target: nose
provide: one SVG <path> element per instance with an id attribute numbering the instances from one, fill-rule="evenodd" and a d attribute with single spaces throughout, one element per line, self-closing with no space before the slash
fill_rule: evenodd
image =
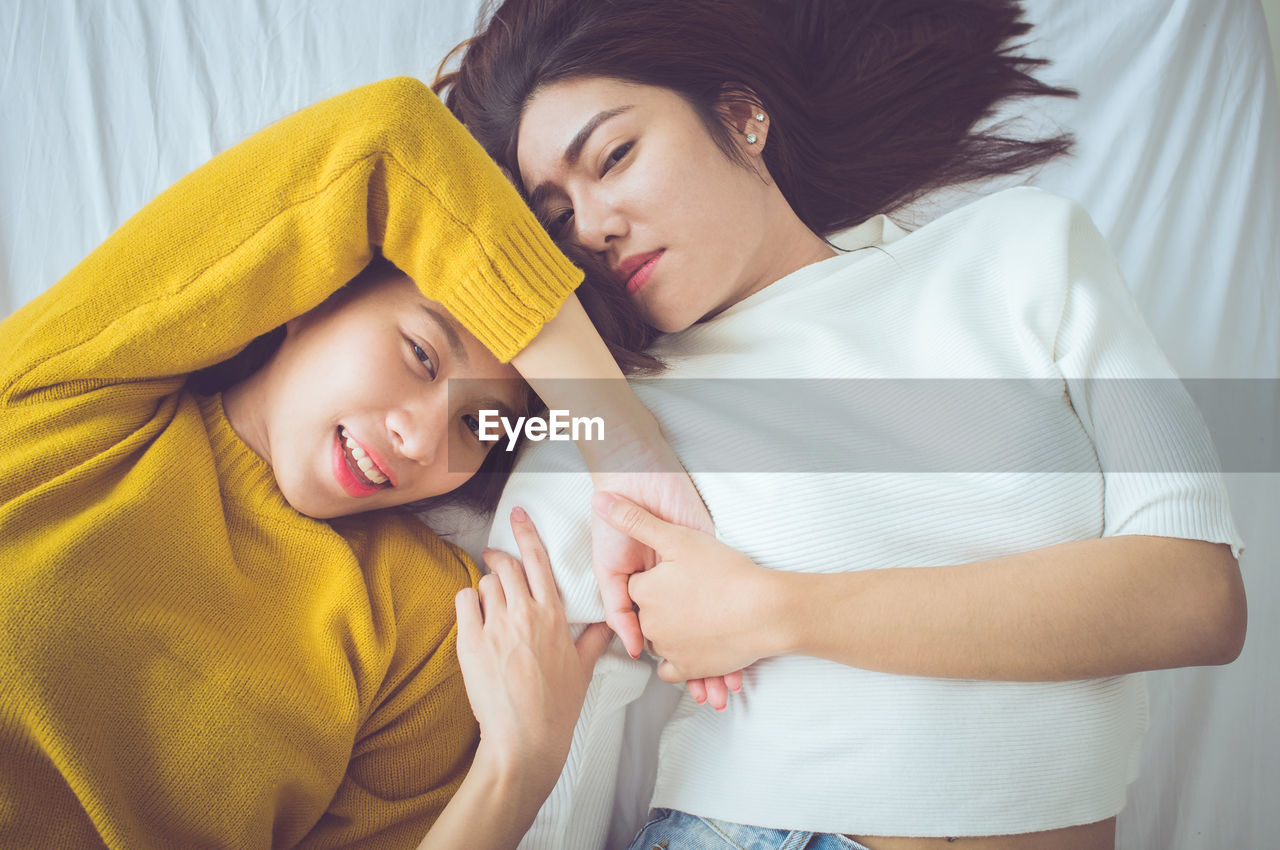
<path id="1" fill-rule="evenodd" d="M 611 242 L 626 235 L 628 227 L 626 218 L 612 199 L 598 196 L 594 193 L 584 193 L 581 197 L 575 199 L 574 208 L 577 241 L 585 248 L 594 252 L 602 253 L 608 250 Z"/>
<path id="2" fill-rule="evenodd" d="M 408 461 L 424 466 L 432 464 L 440 453 L 447 450 L 448 420 L 449 412 L 447 392 L 440 386 L 439 391 L 423 392 L 419 389 L 418 393 L 404 399 L 386 412 L 385 421 L 393 450 Z"/>

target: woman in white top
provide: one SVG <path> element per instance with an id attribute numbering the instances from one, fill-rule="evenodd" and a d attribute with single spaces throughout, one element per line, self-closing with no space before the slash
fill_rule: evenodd
<path id="1" fill-rule="evenodd" d="M 622 300 L 611 319 L 632 308 L 664 336 L 653 348 L 676 378 L 640 390 L 698 485 L 716 521 L 716 536 L 663 523 L 625 499 L 596 496 L 596 513 L 654 550 L 656 566 L 638 575 L 600 574 L 602 601 L 582 603 L 579 622 L 605 614 L 633 656 L 651 640 L 667 682 L 702 678 L 717 709 L 742 667 L 747 681 L 729 711 L 710 712 L 685 699 L 662 734 L 653 821 L 632 846 L 677 846 L 696 835 L 731 846 L 934 848 L 959 839 L 971 848 L 1110 848 L 1147 716 L 1140 670 L 1231 662 L 1244 642 L 1245 609 L 1236 535 L 1203 426 L 1144 325 L 1097 231 L 1076 205 L 1032 189 L 999 193 L 905 236 L 881 217 L 933 189 L 1040 164 L 1070 147 L 1064 136 L 1026 143 L 973 128 L 1007 97 L 1071 94 L 1039 84 L 1007 43 L 1027 31 L 1015 2 L 573 2 L 508 0 L 467 48 L 459 71 L 442 79 L 448 104 L 513 176 L 549 228 Z M 547 541 L 571 618 L 590 546 L 584 515 L 591 486 L 518 474 L 515 485 Z M 592 712 L 635 697 L 635 683 L 590 695 L 571 762 L 548 806 L 569 820 L 596 817 Z M 717 378 L 808 378 L 798 396 L 764 411 L 717 397 Z M 541 443 L 522 469 L 581 469 Z M 826 237 L 857 224 L 860 250 L 840 256 Z"/>

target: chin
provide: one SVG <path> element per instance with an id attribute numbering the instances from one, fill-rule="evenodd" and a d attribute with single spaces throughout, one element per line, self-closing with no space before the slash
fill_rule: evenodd
<path id="1" fill-rule="evenodd" d="M 286 501 L 294 510 L 303 515 L 313 519 L 322 520 L 334 519 L 345 515 L 343 512 L 309 503 L 306 500 L 298 501 L 290 499 L 286 495 Z"/>
<path id="2" fill-rule="evenodd" d="M 680 299 L 673 303 L 664 303 L 653 306 L 640 303 L 640 310 L 647 323 L 662 334 L 679 333 L 713 316 L 718 311 L 703 303 L 698 303 L 688 299 Z"/>
<path id="3" fill-rule="evenodd" d="M 670 312 L 656 314 L 650 311 L 645 311 L 646 322 L 657 331 L 664 334 L 676 333 L 687 329 L 697 323 L 698 317 L 696 316 Z"/>
<path id="4" fill-rule="evenodd" d="M 355 512 L 342 510 L 339 506 L 324 503 L 323 500 L 318 500 L 304 488 L 302 492 L 298 492 L 277 479 L 277 485 L 286 503 L 298 513 L 313 519 L 324 520 L 337 518 Z"/>

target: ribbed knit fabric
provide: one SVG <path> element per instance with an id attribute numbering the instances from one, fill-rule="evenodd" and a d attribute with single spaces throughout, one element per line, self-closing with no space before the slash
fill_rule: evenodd
<path id="1" fill-rule="evenodd" d="M 538 331 L 580 279 L 493 164 L 422 83 L 401 78 L 365 87 L 299 112 L 214 159 L 153 201 L 53 288 L 0 324 L 0 729 L 0 847 L 121 847 L 416 846 L 466 773 L 478 734 L 456 663 L 453 593 L 479 577 L 472 562 L 407 515 L 388 511 L 325 523 L 303 517 L 284 503 L 269 468 L 231 431 L 218 396 L 199 399 L 184 388 L 184 373 L 225 359 L 258 335 L 319 303 L 361 269 L 374 243 L 500 357 L 509 358 Z"/>
<path id="2" fill-rule="evenodd" d="M 821 572 L 966 563 L 1080 539 L 1129 533 L 1239 543 L 1213 451 L 1205 427 L 1146 328 L 1102 238 L 1079 206 L 1038 190 L 1018 188 L 983 199 L 906 236 L 881 217 L 863 226 L 866 242 L 883 244 L 807 266 L 688 331 L 661 339 L 655 349 L 671 366 L 666 376 L 635 384 L 705 497 L 721 539 L 772 569 Z M 809 657 L 763 659 L 746 670 L 743 690 L 721 714 L 683 697 L 661 735 L 654 805 L 759 826 L 854 834 L 940 836 L 1024 833 L 1093 822 L 1118 813 L 1135 770 L 1148 707 L 1141 674 L 1080 682 L 1006 683 L 885 675 Z M 607 834 L 627 707 L 644 689 L 652 669 L 612 646 L 592 684 L 567 767 L 522 848 L 601 847 Z M 604 616 L 590 566 L 589 480 L 571 447 L 544 441 L 527 446 L 498 510 L 526 504 L 546 543 L 571 619 L 586 623 Z M 984 413 L 1024 438 L 1003 448 L 1016 464 L 932 472 L 932 459 L 967 460 L 989 436 L 962 423 Z M 1168 389 L 1160 415 L 1134 417 L 1097 379 L 1152 379 Z M 920 384 L 955 396 L 923 420 L 876 401 Z M 1167 461 L 1142 468 L 1129 464 L 1135 432 Z M 509 532 L 497 524 L 490 544 L 514 552 Z M 981 399 L 995 387 L 1011 401 L 994 410 Z"/>

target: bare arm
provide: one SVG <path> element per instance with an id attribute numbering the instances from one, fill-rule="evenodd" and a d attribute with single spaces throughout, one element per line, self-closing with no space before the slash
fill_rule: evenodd
<path id="1" fill-rule="evenodd" d="M 1238 657 L 1244 638 L 1247 608 L 1238 565 L 1226 545 L 1193 540 L 1131 535 L 1067 543 L 991 560 L 950 566 L 864 571 L 833 576 L 774 572 L 779 594 L 767 600 L 774 609 L 778 650 L 811 655 L 877 671 L 924 676 L 1019 681 L 1076 680 L 1155 669 L 1227 663 Z M 817 616 L 822 611 L 849 611 L 855 616 Z"/>
<path id="2" fill-rule="evenodd" d="M 464 781 L 419 846 L 419 850 L 460 850 L 464 848 L 515 848 L 529 827 L 550 790 L 525 780 L 516 766 L 493 755 L 482 744 Z"/>
<path id="3" fill-rule="evenodd" d="M 631 578 L 631 594 L 639 602 L 641 626 L 665 661 L 659 675 L 670 682 L 742 667 L 762 657 L 790 653 L 810 655 L 861 668 L 904 675 L 1019 681 L 1043 681 L 1094 678 L 1143 670 L 1230 662 L 1239 654 L 1244 638 L 1247 611 L 1238 564 L 1226 545 L 1173 538 L 1127 535 L 1066 543 L 986 561 L 936 567 L 898 568 L 826 575 L 767 570 L 712 537 L 664 523 L 626 501 L 597 497 L 597 506 L 615 526 L 656 549 L 660 561 L 654 569 Z"/>

